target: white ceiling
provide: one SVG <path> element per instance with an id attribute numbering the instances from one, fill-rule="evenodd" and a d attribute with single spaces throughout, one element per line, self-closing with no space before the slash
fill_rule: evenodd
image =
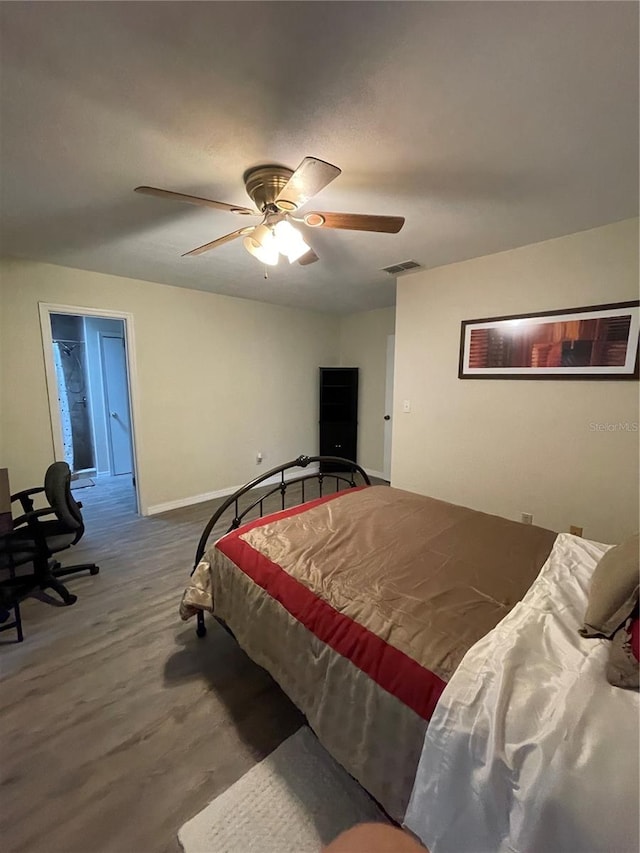
<path id="1" fill-rule="evenodd" d="M 68 3 L 10 2 L 1 5 L 1 234 L 4 254 L 277 303 L 341 312 L 393 305 L 395 281 L 379 269 L 411 258 L 430 268 L 638 215 L 638 4 L 631 2 L 377 2 L 182 2 Z M 407 223 L 399 235 L 313 230 L 311 240 L 322 261 L 306 268 L 281 262 L 265 282 L 261 265 L 237 241 L 198 257 L 181 259 L 179 254 L 247 223 L 231 214 L 135 195 L 132 188 L 146 184 L 247 205 L 242 176 L 247 167 L 270 161 L 294 168 L 306 154 L 340 165 L 343 171 L 306 209 L 404 215 Z"/>

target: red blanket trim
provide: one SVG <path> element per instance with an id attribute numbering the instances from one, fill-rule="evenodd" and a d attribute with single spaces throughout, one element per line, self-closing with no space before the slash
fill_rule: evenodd
<path id="1" fill-rule="evenodd" d="M 348 659 L 381 687 L 396 697 L 425 719 L 429 721 L 445 685 L 444 681 L 401 651 L 388 644 L 378 636 L 349 617 L 337 611 L 275 563 L 238 537 L 254 527 L 297 514 L 341 495 L 335 494 L 258 520 L 229 534 L 219 541 L 216 547 L 301 623 L 335 651 Z"/>

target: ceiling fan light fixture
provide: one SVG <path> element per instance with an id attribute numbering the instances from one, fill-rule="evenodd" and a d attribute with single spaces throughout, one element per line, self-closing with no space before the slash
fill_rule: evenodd
<path id="1" fill-rule="evenodd" d="M 243 243 L 245 249 L 262 263 L 273 266 L 278 264 L 279 252 L 274 233 L 268 226 L 261 224 L 255 228 L 252 234 L 244 238 Z"/>
<path id="2" fill-rule="evenodd" d="M 237 215 L 263 216 L 261 224 L 238 229 L 184 253 L 183 257 L 199 255 L 241 238 L 247 251 L 262 263 L 276 266 L 281 252 L 292 263 L 297 261 L 303 266 L 317 261 L 318 257 L 305 241 L 303 235 L 292 223 L 304 224 L 308 227 L 395 234 L 401 230 L 405 222 L 404 217 L 330 212 L 309 212 L 300 216 L 292 215 L 342 173 L 338 167 L 318 158 L 306 156 L 295 171 L 287 167 L 271 164 L 260 165 L 246 171 L 243 176 L 246 191 L 257 209 L 149 186 L 137 186 L 135 192 L 176 201 L 227 211 Z M 387 268 L 387 272 L 396 272 L 395 268 Z"/>
<path id="3" fill-rule="evenodd" d="M 305 241 L 301 233 L 286 220 L 281 220 L 275 225 L 274 232 L 278 251 L 287 257 L 290 263 L 294 263 L 309 251 L 310 247 Z"/>

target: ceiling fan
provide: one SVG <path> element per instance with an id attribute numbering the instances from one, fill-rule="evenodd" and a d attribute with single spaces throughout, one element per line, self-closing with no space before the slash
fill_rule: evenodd
<path id="1" fill-rule="evenodd" d="M 241 237 L 247 251 L 263 263 L 270 265 L 277 264 L 281 253 L 290 261 L 305 265 L 318 261 L 318 257 L 305 240 L 302 231 L 292 223 L 313 228 L 326 228 L 386 233 L 398 233 L 404 225 L 404 217 L 354 214 L 315 211 L 296 216 L 297 211 L 341 173 L 338 167 L 314 157 L 306 157 L 295 171 L 281 166 L 265 165 L 250 169 L 243 176 L 246 190 L 257 209 L 240 206 L 148 186 L 140 186 L 134 189 L 140 193 L 228 211 L 241 216 L 262 216 L 260 224 L 246 226 L 183 254 L 183 257 L 198 255 Z"/>

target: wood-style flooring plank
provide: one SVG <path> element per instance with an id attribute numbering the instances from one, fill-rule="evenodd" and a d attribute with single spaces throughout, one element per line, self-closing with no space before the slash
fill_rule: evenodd
<path id="1" fill-rule="evenodd" d="M 68 609 L 31 598 L 22 604 L 25 643 L 12 644 L 12 631 L 0 635 L 0 738 L 1 782 L 0 835 L 3 850 L 19 853 L 85 853 L 89 850 L 114 853 L 178 851 L 176 833 L 180 825 L 246 772 L 302 724 L 299 713 L 264 671 L 252 663 L 226 633 L 208 619 L 209 633 L 205 640 L 195 638 L 194 622 L 182 623 L 177 610 L 202 528 L 218 501 L 150 518 L 136 517 L 130 478 L 112 478 L 74 493 L 83 501 L 87 532 L 79 545 L 60 555 L 67 564 L 94 560 L 102 567 L 99 576 L 71 576 L 66 582 L 79 601 Z"/>
<path id="2" fill-rule="evenodd" d="M 60 554 L 63 563 L 98 562 L 101 574 L 70 577 L 64 580 L 79 601 L 68 609 L 32 598 L 22 604 L 25 642 L 14 645 L 12 632 L 0 633 L 0 766 L 0 838 L 3 851 L 18 853 L 173 853 L 180 849 L 175 836 L 179 827 L 301 726 L 303 718 L 265 671 L 255 665 L 211 618 L 207 619 L 209 634 L 203 641 L 195 637 L 195 622 L 182 623 L 177 611 L 202 529 L 220 500 L 148 518 L 137 517 L 130 477 L 109 478 L 74 493 L 84 504 L 86 535 L 76 547 Z M 277 495 L 265 509 L 280 509 Z"/>

